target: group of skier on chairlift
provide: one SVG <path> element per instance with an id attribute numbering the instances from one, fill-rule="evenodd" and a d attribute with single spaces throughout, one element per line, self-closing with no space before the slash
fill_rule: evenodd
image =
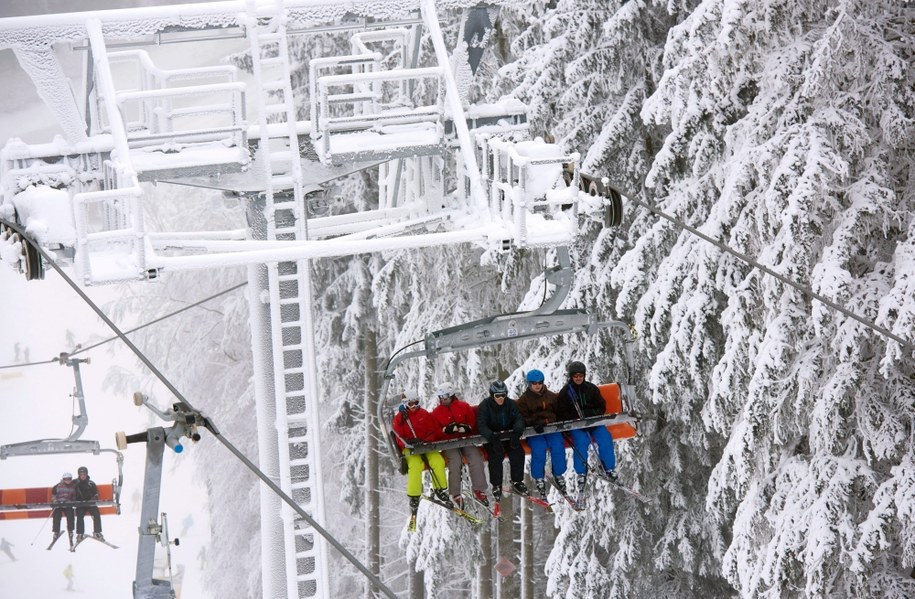
<path id="1" fill-rule="evenodd" d="M 483 470 L 483 456 L 479 447 L 471 445 L 414 455 L 407 445 L 455 439 L 480 434 L 485 441 L 482 446 L 488 456 L 489 482 L 494 501 L 498 504 L 503 492 L 503 459 L 509 457 L 511 492 L 524 496 L 531 495 L 523 481 L 525 455 L 521 445 L 521 435 L 528 425 L 541 434 L 545 425 L 568 420 L 576 420 L 604 414 L 606 405 L 598 387 L 585 379 L 586 367 L 582 362 L 574 361 L 567 366 L 568 381 L 558 393 L 547 389 L 543 372 L 535 369 L 526 372 L 527 389 L 516 399 L 510 398 L 504 381 L 492 381 L 489 393 L 478 406 L 472 406 L 460 399 L 450 385 L 444 384 L 437 389 L 438 405 L 430 412 L 421 407 L 418 395 L 413 391 L 404 391 L 401 396 L 402 402 L 394 416 L 392 427 L 407 464 L 407 490 L 411 511 L 415 516 L 422 494 L 422 472 L 426 466 L 431 472 L 434 499 L 447 507 L 463 508 L 461 466 L 463 459 L 467 461 L 473 496 L 480 503 L 488 507 L 487 485 Z M 554 485 L 561 494 L 569 496 L 564 477 L 567 467 L 563 432 L 550 432 L 525 438 L 530 450 L 530 472 L 539 499 L 545 501 L 547 490 L 545 475 L 546 455 L 549 449 Z M 568 431 L 573 451 L 573 466 L 576 473 L 576 490 L 581 495 L 586 485 L 588 451 L 592 441 L 597 445 L 599 457 L 607 479 L 617 481 L 613 437 L 604 426 L 596 426 Z M 449 467 L 446 487 L 446 460 Z"/>
<path id="2" fill-rule="evenodd" d="M 92 517 L 93 525 L 93 537 L 98 540 L 103 541 L 101 517 L 99 509 L 95 503 L 100 498 L 96 483 L 90 479 L 87 467 L 82 466 L 77 469 L 78 479 L 74 480 L 70 472 L 63 472 L 61 481 L 52 487 L 51 500 L 55 505 L 52 512 L 52 540 L 50 548 L 62 534 L 61 529 L 61 518 L 66 518 L 69 541 L 71 550 L 85 538 L 84 518 L 87 514 Z M 76 544 L 73 538 L 74 526 L 74 518 L 76 523 Z"/>

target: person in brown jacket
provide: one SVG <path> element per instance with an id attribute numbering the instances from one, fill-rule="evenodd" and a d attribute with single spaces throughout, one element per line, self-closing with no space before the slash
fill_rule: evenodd
<path id="1" fill-rule="evenodd" d="M 535 488 L 541 497 L 546 497 L 545 470 L 547 449 L 549 448 L 553 475 L 556 486 L 563 493 L 567 493 L 563 476 L 567 469 L 565 446 L 561 433 L 555 432 L 529 437 L 526 440 L 530 448 L 530 470 Z M 528 387 L 518 399 L 517 403 L 525 422 L 525 426 L 533 426 L 536 432 L 543 432 L 543 426 L 557 421 L 557 402 L 558 394 L 545 387 L 543 372 L 535 369 L 528 372 L 526 376 Z"/>

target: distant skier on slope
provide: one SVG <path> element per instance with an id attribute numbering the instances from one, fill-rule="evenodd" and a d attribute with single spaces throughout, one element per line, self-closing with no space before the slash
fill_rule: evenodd
<path id="1" fill-rule="evenodd" d="M 585 380 L 586 368 L 582 362 L 572 360 L 567 367 L 569 381 L 560 391 L 558 401 L 558 416 L 560 420 L 575 420 L 605 414 L 606 404 L 597 386 Z M 584 490 L 587 476 L 587 456 L 592 439 L 597 445 L 598 453 L 607 477 L 614 482 L 618 477 L 615 471 L 615 458 L 613 438 L 605 426 L 586 428 L 569 431 L 573 446 L 573 466 L 578 476 L 577 483 L 579 494 Z"/>
<path id="2" fill-rule="evenodd" d="M 0 538 L 0 550 L 4 553 L 13 561 L 17 561 L 11 550 L 14 544 L 10 543 L 4 538 Z"/>

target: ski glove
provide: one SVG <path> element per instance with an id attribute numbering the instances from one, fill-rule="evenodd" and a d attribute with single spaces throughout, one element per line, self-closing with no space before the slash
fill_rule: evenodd
<path id="1" fill-rule="evenodd" d="M 405 417 L 408 411 L 405 405 L 401 404 L 399 407 L 400 414 L 401 412 Z"/>
<path id="2" fill-rule="evenodd" d="M 456 423 L 450 423 L 444 427 L 443 428 L 443 433 L 448 434 L 454 434 L 458 432 Z"/>
<path id="3" fill-rule="evenodd" d="M 544 422 L 541 420 L 537 420 L 533 425 L 535 432 L 539 433 L 543 433 L 544 431 Z"/>
<path id="4" fill-rule="evenodd" d="M 462 434 L 467 434 L 471 432 L 471 428 L 469 425 L 461 423 L 454 424 L 456 434 L 457 433 Z"/>

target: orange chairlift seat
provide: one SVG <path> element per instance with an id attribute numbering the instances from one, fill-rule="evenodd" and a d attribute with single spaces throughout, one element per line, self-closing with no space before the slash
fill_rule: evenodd
<path id="1" fill-rule="evenodd" d="M 619 383 L 597 385 L 606 404 L 604 415 L 577 420 L 571 420 L 554 423 L 544 426 L 542 433 L 535 431 L 533 427 L 526 427 L 522 434 L 522 439 L 550 432 L 566 432 L 572 430 L 597 426 L 606 426 L 615 441 L 630 439 L 638 435 L 639 417 L 625 410 L 627 401 L 626 385 Z M 405 443 L 412 453 L 417 454 L 473 445 L 481 446 L 485 441 L 479 434 L 456 439 L 426 443 L 419 443 L 412 445 Z M 527 442 L 522 441 L 522 446 L 527 454 L 529 449 Z M 569 447 L 567 438 L 565 442 Z"/>
<path id="2" fill-rule="evenodd" d="M 39 487 L 12 489 L 0 489 L 0 520 L 43 518 L 49 517 L 55 507 L 67 506 L 76 507 L 91 505 L 98 506 L 100 515 L 120 514 L 120 507 L 115 496 L 115 484 L 97 484 L 99 499 L 96 501 L 56 503 L 52 503 L 52 487 Z"/>

